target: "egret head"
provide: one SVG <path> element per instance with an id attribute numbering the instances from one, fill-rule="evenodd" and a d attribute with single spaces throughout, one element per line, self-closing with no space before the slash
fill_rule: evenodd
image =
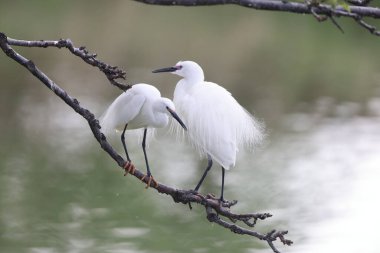
<path id="1" fill-rule="evenodd" d="M 204 79 L 204 74 L 202 69 L 196 62 L 190 61 L 179 61 L 175 66 L 171 67 L 163 68 L 152 71 L 153 73 L 168 72 L 178 75 L 185 78 L 186 79 L 194 79 L 203 81 Z"/>
<path id="2" fill-rule="evenodd" d="M 166 98 L 161 98 L 158 104 L 158 110 L 159 110 L 164 113 L 170 114 L 186 131 L 187 129 L 187 127 L 186 126 L 180 118 L 175 111 L 175 106 L 173 102 L 170 99 Z"/>

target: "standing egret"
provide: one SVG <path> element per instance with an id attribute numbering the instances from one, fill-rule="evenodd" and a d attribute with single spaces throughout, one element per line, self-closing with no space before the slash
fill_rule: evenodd
<path id="1" fill-rule="evenodd" d="M 131 160 L 128 153 L 125 141 L 125 133 L 127 129 L 135 129 L 144 128 L 142 147 L 144 154 L 148 178 L 147 187 L 149 187 L 152 180 L 156 185 L 158 185 L 151 173 L 145 148 L 147 129 L 150 128 L 161 128 L 166 126 L 169 121 L 169 113 L 186 131 L 186 127 L 175 111 L 175 107 L 173 103 L 170 99 L 161 97 L 160 91 L 153 86 L 148 84 L 141 83 L 134 85 L 115 99 L 102 116 L 100 120 L 100 125 L 106 130 L 114 129 L 122 131 L 121 139 L 126 155 L 128 161 L 124 167 L 129 172 L 133 172 L 133 168 L 131 165 Z M 144 180 L 145 176 L 141 179 Z"/>
<path id="2" fill-rule="evenodd" d="M 200 187 L 212 165 L 214 159 L 222 168 L 222 181 L 220 201 L 225 202 L 223 198 L 225 170 L 229 170 L 235 166 L 237 152 L 242 145 L 252 147 L 263 139 L 263 128 L 259 122 L 237 102 L 227 90 L 215 83 L 205 81 L 203 69 L 196 63 L 192 61 L 180 61 L 173 67 L 162 68 L 153 71 L 153 73 L 168 72 L 184 77 L 177 84 L 174 93 L 174 98 L 173 100 L 178 112 L 181 116 L 188 128 L 187 134 L 191 143 L 192 143 L 201 155 L 206 155 L 208 160 L 208 164 L 205 171 L 195 189 L 196 192 Z"/>

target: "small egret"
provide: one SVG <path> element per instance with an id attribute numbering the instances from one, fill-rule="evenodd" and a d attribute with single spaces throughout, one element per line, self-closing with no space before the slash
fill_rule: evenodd
<path id="1" fill-rule="evenodd" d="M 106 130 L 114 129 L 122 131 L 121 139 L 126 155 L 128 161 L 124 167 L 129 173 L 135 169 L 131 166 L 131 160 L 128 153 L 125 141 L 125 133 L 127 129 L 135 129 L 144 128 L 142 147 L 145 159 L 148 180 L 147 187 L 149 187 L 152 180 L 157 186 L 158 184 L 152 176 L 149 165 L 145 148 L 146 144 L 146 136 L 148 128 L 161 128 L 166 126 L 169 121 L 169 113 L 186 131 L 186 127 L 175 111 L 175 107 L 173 103 L 170 99 L 161 97 L 160 91 L 153 86 L 148 84 L 141 83 L 134 85 L 115 99 L 102 116 L 100 120 L 100 125 Z M 144 180 L 145 176 L 141 179 Z"/>
<path id="2" fill-rule="evenodd" d="M 208 160 L 208 164 L 204 173 L 194 190 L 198 191 L 208 172 L 212 166 L 214 159 L 222 168 L 222 181 L 220 201 L 225 202 L 223 195 L 224 191 L 224 184 L 225 170 L 229 170 L 235 166 L 237 152 L 242 145 L 252 147 L 263 139 L 263 128 L 261 124 L 234 99 L 231 94 L 224 88 L 215 83 L 205 81 L 203 69 L 196 63 L 192 61 L 180 61 L 173 67 L 162 68 L 153 71 L 153 73 L 168 72 L 184 77 L 177 84 L 174 93 L 174 103 L 177 109 L 178 114 L 181 116 L 188 128 L 187 135 L 190 141 L 195 147 L 201 155 L 206 155 Z"/>

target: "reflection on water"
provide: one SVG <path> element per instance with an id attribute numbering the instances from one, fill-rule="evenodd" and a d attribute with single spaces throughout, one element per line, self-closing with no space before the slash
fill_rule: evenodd
<path id="1" fill-rule="evenodd" d="M 26 141 L 16 149 L 11 149 L 1 162 L 0 252 L 23 252 L 44 253 L 67 252 L 241 252 L 271 252 L 265 245 L 249 238 L 235 235 L 206 221 L 203 209 L 196 207 L 191 211 L 185 206 L 175 204 L 166 196 L 157 195 L 153 190 L 144 190 L 144 185 L 129 177 L 125 178 L 108 157 L 99 150 L 97 145 L 93 145 L 84 121 L 65 109 L 61 110 L 67 124 L 62 124 L 57 115 L 48 110 L 58 110 L 53 105 L 31 110 L 21 105 L 20 113 L 24 121 Z M 237 167 L 226 175 L 226 197 L 241 201 L 235 208 L 238 212 L 267 211 L 274 213 L 274 218 L 258 225 L 258 229 L 264 232 L 273 228 L 290 230 L 289 238 L 296 243 L 290 247 L 279 246 L 283 252 L 379 252 L 379 247 L 376 242 L 380 205 L 377 200 L 380 157 L 380 100 L 376 98 L 370 100 L 365 108 L 369 116 L 357 116 L 362 109 L 360 105 L 352 103 L 336 105 L 327 97 L 318 102 L 313 112 L 286 115 L 283 120 L 284 130 L 281 134 L 271 131 L 266 145 L 254 154 L 241 154 Z M 188 145 L 172 140 L 166 130 L 161 130 L 156 140 L 152 141 L 149 151 L 153 173 L 159 181 L 182 188 L 192 188 L 201 175 L 201 169 L 204 165 Z M 220 182 L 220 169 L 213 168 L 201 191 L 219 192 Z M 131 155 L 138 166 L 143 168 L 144 164 L 139 144 L 131 148 Z M 41 123 L 41 115 L 54 115 L 48 122 Z M 35 136 L 47 138 L 39 141 L 39 147 L 32 147 L 36 142 Z M 117 137 L 113 142 L 121 150 Z"/>
<path id="2" fill-rule="evenodd" d="M 351 118 L 326 119 L 306 136 L 296 138 L 295 143 L 288 145 L 290 149 L 301 151 L 296 158 L 292 159 L 288 167 L 288 180 L 295 179 L 287 186 L 292 196 L 291 205 L 284 211 L 288 214 L 293 214 L 292 223 L 295 227 L 292 231 L 300 231 L 305 240 L 296 251 L 303 252 L 331 252 L 335 251 L 352 252 L 379 252 L 379 246 L 375 243 L 377 231 L 376 224 L 380 224 L 380 220 L 377 214 L 380 210 L 380 203 L 376 200 L 380 187 L 377 181 L 380 175 L 379 169 L 380 161 L 380 118 L 349 117 Z M 362 235 L 361 231 L 366 231 Z"/>

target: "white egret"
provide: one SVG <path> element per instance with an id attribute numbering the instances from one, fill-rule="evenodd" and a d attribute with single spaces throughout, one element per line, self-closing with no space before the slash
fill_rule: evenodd
<path id="1" fill-rule="evenodd" d="M 174 97 L 173 101 L 177 109 L 178 114 L 181 116 L 188 128 L 187 135 L 190 141 L 195 147 L 201 155 L 206 155 L 208 159 L 208 164 L 206 169 L 195 189 L 197 192 L 211 167 L 214 159 L 222 168 L 222 181 L 220 201 L 224 203 L 224 182 L 225 170 L 229 170 L 235 166 L 236 158 L 237 153 L 240 147 L 245 145 L 252 148 L 263 139 L 263 128 L 261 124 L 234 99 L 231 94 L 224 88 L 215 83 L 205 81 L 203 69 L 196 63 L 192 61 L 180 61 L 173 67 L 162 68 L 153 71 L 153 73 L 168 72 L 184 77 L 177 84 L 174 93 Z"/>
<path id="2" fill-rule="evenodd" d="M 114 129 L 122 131 L 121 139 L 126 155 L 128 161 L 124 167 L 129 173 L 133 169 L 125 141 L 125 133 L 127 129 L 135 129 L 144 128 L 142 147 L 145 159 L 148 179 L 147 187 L 149 187 L 152 180 L 156 185 L 158 185 L 151 173 L 145 148 L 146 146 L 146 136 L 148 128 L 161 128 L 166 126 L 169 121 L 169 114 L 178 121 L 181 126 L 186 130 L 186 126 L 175 112 L 175 107 L 173 103 L 170 99 L 161 97 L 160 91 L 153 86 L 148 84 L 141 83 L 134 85 L 115 99 L 105 112 L 100 119 L 100 125 L 106 130 Z M 145 176 L 141 179 L 144 180 Z"/>

